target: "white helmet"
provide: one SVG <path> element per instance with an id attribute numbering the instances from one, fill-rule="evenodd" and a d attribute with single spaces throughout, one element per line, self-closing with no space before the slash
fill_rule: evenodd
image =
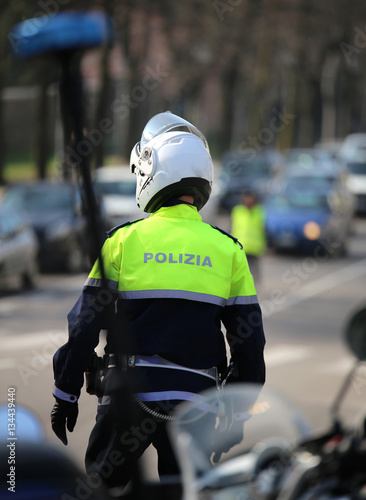
<path id="1" fill-rule="evenodd" d="M 131 153 L 130 164 L 131 172 L 137 175 L 136 198 L 137 205 L 146 212 L 150 213 L 156 211 L 170 198 L 188 194 L 194 196 L 194 203 L 199 210 L 205 205 L 211 193 L 213 174 L 213 166 L 207 142 L 202 133 L 193 125 L 180 117 L 169 112 L 156 114 L 144 128 L 140 142 L 136 144 Z"/>

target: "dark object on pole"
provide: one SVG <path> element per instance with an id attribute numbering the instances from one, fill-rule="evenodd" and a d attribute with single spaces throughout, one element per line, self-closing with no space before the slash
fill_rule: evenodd
<path id="1" fill-rule="evenodd" d="M 101 11 L 89 12 L 76 12 L 65 12 L 29 19 L 18 24 L 10 31 L 8 38 L 13 55 L 19 58 L 26 58 L 38 56 L 46 54 L 54 54 L 68 51 L 81 50 L 90 48 L 112 42 L 114 37 L 111 19 Z"/>
<path id="2" fill-rule="evenodd" d="M 60 82 L 60 96 L 65 148 L 68 144 L 73 152 L 84 138 L 83 93 L 79 68 L 80 56 L 84 50 L 113 42 L 114 36 L 111 18 L 101 11 L 87 12 L 74 11 L 58 13 L 54 15 L 43 16 L 26 20 L 14 26 L 9 34 L 8 38 L 13 55 L 18 58 L 28 58 L 46 55 L 56 56 L 60 60 L 62 71 Z M 101 226 L 98 215 L 98 209 L 91 183 L 90 170 L 90 151 L 84 154 L 72 156 L 80 158 L 78 165 L 83 182 L 82 194 L 85 199 L 86 211 L 88 215 L 90 230 L 95 239 L 93 246 L 94 250 L 90 256 L 92 263 L 97 259 L 103 240 L 101 233 Z M 68 176 L 68 172 L 64 170 L 64 177 Z M 103 265 L 101 261 L 101 270 L 103 274 Z"/>

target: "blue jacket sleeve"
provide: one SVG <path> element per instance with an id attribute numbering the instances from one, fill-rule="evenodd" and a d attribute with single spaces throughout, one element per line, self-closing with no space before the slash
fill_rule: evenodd
<path id="1" fill-rule="evenodd" d="M 53 358 L 53 364 L 55 383 L 56 388 L 60 391 L 79 397 L 84 381 L 84 374 L 90 362 L 93 351 L 99 342 L 99 334 L 102 329 L 108 329 L 110 325 L 112 316 L 114 315 L 114 298 L 110 292 L 103 294 L 101 288 L 93 287 L 85 287 L 76 303 L 68 315 L 68 323 L 69 335 L 68 342 L 58 349 Z"/>
<path id="2" fill-rule="evenodd" d="M 265 336 L 263 328 L 262 314 L 259 304 L 253 304 L 251 305 L 236 305 L 225 307 L 222 320 L 227 332 L 226 336 L 231 352 L 231 360 L 237 364 L 238 371 L 229 378 L 228 382 L 243 382 L 264 384 L 265 380 L 265 365 L 264 356 Z"/>

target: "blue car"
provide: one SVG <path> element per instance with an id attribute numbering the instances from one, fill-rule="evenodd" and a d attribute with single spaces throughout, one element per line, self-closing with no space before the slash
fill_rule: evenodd
<path id="1" fill-rule="evenodd" d="M 266 229 L 269 247 L 276 251 L 286 251 L 311 255 L 329 255 L 338 256 L 345 255 L 353 216 L 353 211 L 347 208 L 346 201 L 342 199 L 341 193 L 329 187 L 329 185 L 303 180 L 302 185 L 288 183 L 276 193 L 267 196 L 263 203 L 266 211 Z"/>

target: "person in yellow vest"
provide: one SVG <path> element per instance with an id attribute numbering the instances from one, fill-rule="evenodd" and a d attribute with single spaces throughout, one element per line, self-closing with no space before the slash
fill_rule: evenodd
<path id="1" fill-rule="evenodd" d="M 196 127 L 179 116 L 166 112 L 154 116 L 146 125 L 141 138 L 131 153 L 131 170 L 137 177 L 136 196 L 137 205 L 151 216 L 147 218 L 124 224 L 109 231 L 99 259 L 92 268 L 79 299 L 68 315 L 69 339 L 54 355 L 54 396 L 56 400 L 51 415 L 52 428 L 63 443 L 67 444 L 66 429 L 73 432 L 78 414 L 78 401 L 83 383 L 102 329 L 107 330 L 107 343 L 105 348 L 103 390 L 99 396 L 96 423 L 91 433 L 86 454 L 87 473 L 98 483 L 98 477 L 109 488 L 124 487 L 134 475 L 134 466 L 149 445 L 153 444 L 158 454 L 158 472 L 161 477 L 180 474 L 179 464 L 168 437 L 167 424 L 175 407 L 183 401 L 200 401 L 200 393 L 207 389 L 237 382 L 252 382 L 261 387 L 266 379 L 263 353 L 265 342 L 261 311 L 252 277 L 241 245 L 230 235 L 202 221 L 199 211 L 206 203 L 211 193 L 213 165 L 206 139 Z M 126 379 L 133 378 L 133 412 L 123 392 L 118 390 L 118 376 L 121 372 Z M 235 443 L 228 440 L 223 448 L 211 450 L 219 454 L 228 451 Z M 227 359 L 226 345 L 220 322 L 225 326 L 231 359 Z"/>
<path id="2" fill-rule="evenodd" d="M 265 227 L 265 212 L 264 208 L 259 202 L 258 197 L 255 192 L 251 190 L 243 191 L 240 203 L 233 208 L 231 214 L 231 234 L 238 239 L 242 245 L 248 261 L 249 267 L 252 273 L 255 282 L 258 287 L 261 279 L 260 266 L 260 258 L 265 254 L 267 247 L 267 243 Z"/>

